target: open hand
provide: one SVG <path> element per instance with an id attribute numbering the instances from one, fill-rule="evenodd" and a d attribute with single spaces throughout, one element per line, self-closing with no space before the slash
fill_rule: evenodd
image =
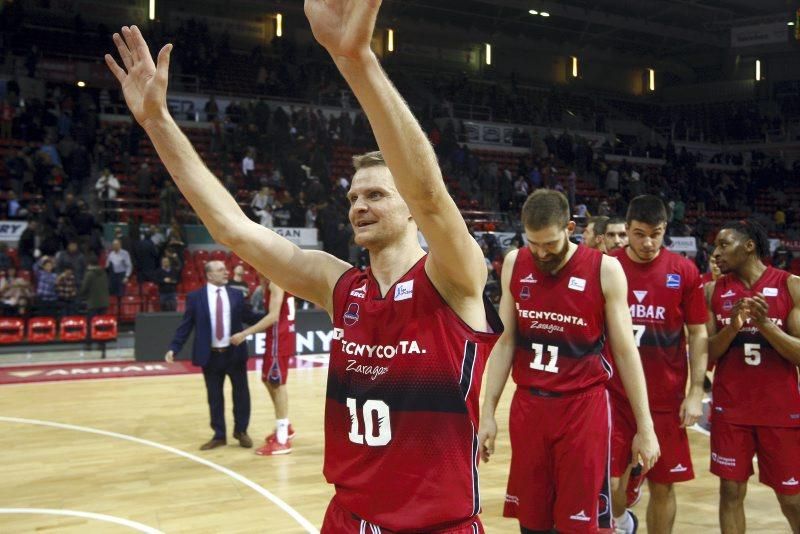
<path id="1" fill-rule="evenodd" d="M 643 467 L 643 474 L 646 473 L 653 467 L 660 457 L 660 449 L 657 438 L 653 429 L 642 431 L 638 431 L 632 442 L 632 460 L 634 465 L 638 460 Z"/>
<path id="2" fill-rule="evenodd" d="M 304 0 L 304 11 L 309 21 L 315 38 L 329 53 L 333 57 L 343 57 L 353 59 L 360 59 L 371 53 L 370 45 L 381 0 Z"/>
<path id="3" fill-rule="evenodd" d="M 166 102 L 169 62 L 172 45 L 167 43 L 158 53 L 157 66 L 153 61 L 148 47 L 138 27 L 134 26 L 121 28 L 121 34 L 115 33 L 113 38 L 125 69 L 121 68 L 110 54 L 105 55 L 106 64 L 120 83 L 127 104 L 137 122 L 144 127 L 149 121 L 169 116 Z"/>
<path id="4" fill-rule="evenodd" d="M 234 334 L 230 337 L 230 342 L 235 346 L 237 346 L 241 344 L 246 338 L 245 334 L 243 332 L 239 332 Z"/>

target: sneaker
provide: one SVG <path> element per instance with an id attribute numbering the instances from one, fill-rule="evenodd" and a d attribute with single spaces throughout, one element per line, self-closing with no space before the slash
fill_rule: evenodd
<path id="1" fill-rule="evenodd" d="M 295 436 L 295 432 L 291 424 L 289 424 L 288 429 L 288 440 L 292 440 Z M 273 441 L 277 441 L 276 436 L 276 430 L 275 430 L 265 438 L 265 442 Z"/>
<path id="2" fill-rule="evenodd" d="M 255 454 L 264 456 L 273 455 L 280 455 L 287 454 L 291 453 L 292 448 L 290 442 L 288 441 L 284 444 L 280 444 L 277 440 L 273 440 L 267 442 L 264 446 L 256 450 Z"/>
<path id="3" fill-rule="evenodd" d="M 626 494 L 627 500 L 626 499 L 627 508 L 633 507 L 634 505 L 638 503 L 642 495 L 642 485 L 644 481 L 644 476 L 641 474 L 643 469 L 641 464 L 637 464 L 631 471 L 626 490 Z"/>
<path id="4" fill-rule="evenodd" d="M 617 527 L 615 530 L 616 534 L 636 534 L 638 530 L 638 524 L 639 524 L 637 516 L 632 512 L 630 510 L 626 510 L 626 512 L 629 516 L 632 524 L 632 528 L 628 530 Z"/>

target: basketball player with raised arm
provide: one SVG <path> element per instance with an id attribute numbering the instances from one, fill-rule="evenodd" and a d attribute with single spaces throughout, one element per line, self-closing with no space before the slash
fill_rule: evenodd
<path id="1" fill-rule="evenodd" d="M 371 268 L 364 273 L 325 252 L 303 250 L 270 230 L 249 220 L 216 177 L 211 174 L 167 111 L 166 94 L 171 44 L 162 47 L 155 64 L 138 27 L 125 27 L 114 38 L 124 69 L 108 54 L 105 61 L 120 82 L 128 106 L 153 143 L 169 173 L 217 242 L 225 245 L 283 289 L 329 311 L 334 329 L 326 398 L 324 475 L 336 488 L 322 526 L 322 533 L 414 531 L 471 534 L 484 531 L 477 516 L 481 506 L 477 476 L 479 391 L 485 363 L 502 327 L 482 298 L 487 273 L 481 249 L 471 235 L 445 185 L 434 151 L 422 129 L 370 50 L 380 0 L 307 0 L 304 7 L 316 40 L 325 47 L 366 113 L 381 152 L 354 159 L 356 168 L 349 191 L 349 215 L 356 243 L 369 249 Z M 429 245 L 428 254 L 419 246 L 418 229 Z"/>

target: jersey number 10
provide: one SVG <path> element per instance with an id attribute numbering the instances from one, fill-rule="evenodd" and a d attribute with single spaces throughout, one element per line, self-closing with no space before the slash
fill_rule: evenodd
<path id="1" fill-rule="evenodd" d="M 363 444 L 365 443 L 369 446 L 383 446 L 389 443 L 392 439 L 390 420 L 390 413 L 388 405 L 382 401 L 378 400 L 369 400 L 365 401 L 361 411 L 364 423 L 364 434 L 360 433 L 358 408 L 356 399 L 352 398 L 347 398 L 347 405 L 349 412 L 351 423 L 350 430 L 348 436 L 351 442 L 358 444 Z M 377 422 L 377 433 L 374 431 Z"/>
<path id="2" fill-rule="evenodd" d="M 532 369 L 553 373 L 558 373 L 559 369 L 557 366 L 558 356 L 558 346 L 545 346 L 535 343 L 531 345 L 534 352 L 534 358 L 530 365 Z M 545 349 L 549 354 L 549 362 L 545 365 L 543 364 L 543 360 Z"/>

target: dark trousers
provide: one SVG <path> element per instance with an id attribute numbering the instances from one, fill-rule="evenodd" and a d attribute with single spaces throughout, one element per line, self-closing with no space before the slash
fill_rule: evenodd
<path id="1" fill-rule="evenodd" d="M 232 346 L 226 351 L 221 353 L 212 351 L 209 362 L 203 369 L 211 420 L 210 425 L 214 431 L 214 439 L 226 439 L 226 431 L 223 388 L 226 375 L 231 378 L 232 389 L 234 425 L 234 432 L 246 432 L 249 422 L 251 409 L 249 388 L 247 377 L 247 361 L 236 358 Z"/>
<path id="2" fill-rule="evenodd" d="M 109 294 L 117 296 L 122 297 L 124 293 L 124 287 L 125 271 L 117 273 L 112 271 L 109 277 Z"/>

